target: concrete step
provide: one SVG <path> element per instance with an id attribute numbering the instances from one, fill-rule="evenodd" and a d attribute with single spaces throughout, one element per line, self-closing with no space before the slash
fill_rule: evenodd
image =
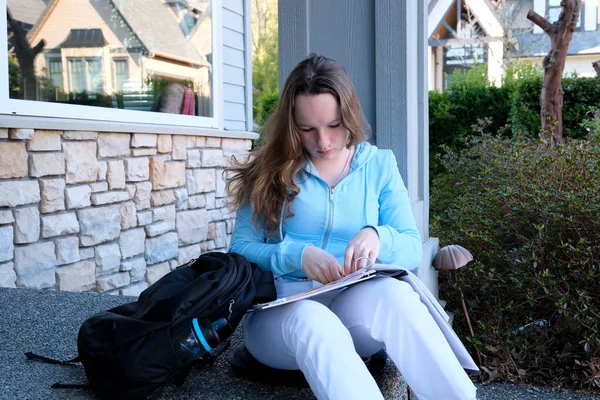
<path id="1" fill-rule="evenodd" d="M 86 318 L 96 313 L 133 300 L 133 298 L 91 293 L 74 293 L 44 290 L 0 288 L 0 314 L 2 318 L 0 331 L 0 358 L 2 365 L 0 384 L 3 400 L 32 399 L 58 400 L 67 398 L 71 400 L 95 399 L 91 391 L 79 389 L 49 389 L 53 383 L 84 384 L 86 380 L 83 368 L 48 364 L 27 360 L 23 353 L 29 351 L 52 358 L 63 359 L 72 358 L 77 352 L 76 340 L 79 327 Z M 217 400 L 289 399 L 306 400 L 315 398 L 310 389 L 267 385 L 239 377 L 232 372 L 230 362 L 234 351 L 241 342 L 241 331 L 239 327 L 232 337 L 231 344 L 211 367 L 193 369 L 182 387 L 167 386 L 161 395 L 160 400 L 206 399 Z M 407 386 L 392 362 L 388 360 L 385 370 L 375 378 L 386 400 L 405 400 L 409 399 Z"/>

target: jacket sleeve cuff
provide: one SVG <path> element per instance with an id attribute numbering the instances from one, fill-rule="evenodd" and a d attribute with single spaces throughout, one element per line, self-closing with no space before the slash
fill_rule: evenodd
<path id="1" fill-rule="evenodd" d="M 380 243 L 380 256 L 383 258 L 387 258 L 386 255 L 388 255 L 393 248 L 393 239 L 394 239 L 389 227 L 385 226 L 369 226 L 376 230 L 379 237 Z"/>
<path id="2" fill-rule="evenodd" d="M 302 259 L 303 253 L 306 247 L 310 246 L 310 244 L 303 243 L 291 241 L 287 243 L 282 243 L 283 247 L 280 249 L 278 262 L 282 275 L 296 271 L 302 269 Z"/>

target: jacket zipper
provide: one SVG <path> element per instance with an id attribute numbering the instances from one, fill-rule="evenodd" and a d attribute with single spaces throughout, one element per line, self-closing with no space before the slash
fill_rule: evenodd
<path id="1" fill-rule="evenodd" d="M 333 216 L 334 206 L 334 188 L 329 188 L 329 197 L 330 207 L 329 218 L 327 227 L 321 246 L 322 249 L 326 248 L 325 247 L 326 242 L 331 229 Z"/>

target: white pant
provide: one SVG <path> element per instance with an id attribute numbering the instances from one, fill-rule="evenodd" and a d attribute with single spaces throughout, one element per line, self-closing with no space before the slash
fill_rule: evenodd
<path id="1" fill-rule="evenodd" d="M 408 283 L 391 278 L 375 278 L 342 291 L 311 300 L 303 300 L 270 309 L 247 314 L 244 323 L 244 341 L 251 354 L 264 365 L 280 369 L 300 369 L 304 374 L 317 399 L 383 399 L 381 393 L 361 358 L 373 354 L 384 347 L 404 378 L 420 400 L 474 400 L 476 389 L 459 363 L 442 333 L 417 294 Z M 297 287 L 300 283 L 288 282 Z"/>

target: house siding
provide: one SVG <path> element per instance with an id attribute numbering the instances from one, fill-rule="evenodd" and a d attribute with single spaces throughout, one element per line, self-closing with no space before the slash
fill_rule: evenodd
<path id="1" fill-rule="evenodd" d="M 249 84 L 247 70 L 250 66 L 246 64 L 246 35 L 252 34 L 246 31 L 245 17 L 250 19 L 250 15 L 244 15 L 246 8 L 243 0 L 228 0 L 223 2 L 223 72 L 224 128 L 228 130 L 245 130 L 248 125 L 247 119 L 251 119 L 251 115 L 247 115 L 248 108 L 246 102 L 249 101 L 247 94 Z"/>

